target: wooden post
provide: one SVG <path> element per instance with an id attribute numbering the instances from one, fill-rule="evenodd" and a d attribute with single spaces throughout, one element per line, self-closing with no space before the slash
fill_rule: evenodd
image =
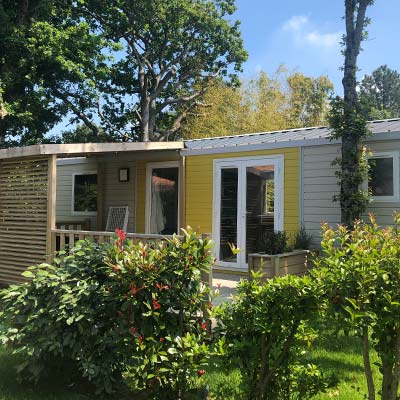
<path id="1" fill-rule="evenodd" d="M 212 271 L 212 267 L 211 265 L 210 270 L 208 273 L 202 272 L 202 279 L 205 283 L 209 283 L 208 284 L 211 289 L 212 285 L 212 278 L 213 274 Z M 205 233 L 203 234 L 202 235 L 202 239 L 210 238 L 211 236 L 211 234 Z"/>
<path id="2" fill-rule="evenodd" d="M 186 228 L 186 200 L 185 196 L 186 190 L 186 170 L 185 172 L 186 164 L 186 160 L 184 156 L 181 156 L 180 160 L 179 161 L 179 218 L 180 224 L 179 228 Z M 181 231 L 176 233 L 181 234 Z"/>
<path id="3" fill-rule="evenodd" d="M 103 162 L 98 162 L 97 169 L 97 206 L 96 229 L 97 231 L 101 231 L 105 229 L 105 225 L 103 228 L 104 214 L 104 194 L 106 189 L 105 186 L 105 167 Z"/>
<path id="4" fill-rule="evenodd" d="M 57 155 L 50 155 L 48 158 L 48 182 L 47 193 L 48 191 L 47 200 L 47 230 L 46 253 L 46 261 L 51 262 L 54 255 L 55 246 L 56 246 L 55 240 L 55 236 L 52 234 L 52 230 L 56 228 L 56 199 L 57 177 Z"/>
<path id="5" fill-rule="evenodd" d="M 274 277 L 276 276 L 280 276 L 280 258 L 277 256 L 275 256 L 273 260 L 274 273 Z"/>

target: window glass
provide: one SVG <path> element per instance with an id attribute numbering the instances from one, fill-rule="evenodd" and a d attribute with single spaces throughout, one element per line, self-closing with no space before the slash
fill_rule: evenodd
<path id="1" fill-rule="evenodd" d="M 167 235 L 171 234 L 178 233 L 178 217 L 179 177 L 179 171 L 178 167 L 171 167 L 167 168 L 152 168 L 151 185 L 151 203 L 150 226 L 150 233 L 157 234 L 163 234 Z"/>
<path id="2" fill-rule="evenodd" d="M 376 197 L 383 196 L 394 196 L 393 167 L 393 157 L 383 157 L 381 158 L 370 158 L 368 161 L 370 169 L 369 170 L 369 182 L 368 187 L 371 194 Z"/>
<path id="3" fill-rule="evenodd" d="M 74 175 L 74 212 L 97 212 L 97 174 L 85 174 L 81 175 Z"/>
<path id="4" fill-rule="evenodd" d="M 238 205 L 238 182 L 239 172 L 238 168 L 233 167 L 221 168 L 221 187 L 220 210 L 220 243 L 219 260 L 226 262 L 236 262 L 238 256 L 232 252 L 231 247 L 232 244 L 237 246 L 237 227 Z"/>

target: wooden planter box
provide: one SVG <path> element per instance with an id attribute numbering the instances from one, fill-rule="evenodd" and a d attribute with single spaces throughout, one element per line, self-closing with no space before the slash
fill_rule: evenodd
<path id="1" fill-rule="evenodd" d="M 263 253 L 257 253 L 249 254 L 248 259 L 249 277 L 251 280 L 251 271 L 263 272 L 263 279 L 269 279 L 278 276 L 282 276 L 288 274 L 302 276 L 307 272 L 307 263 L 310 252 L 309 250 L 296 250 L 292 252 L 274 255 L 270 255 Z"/>

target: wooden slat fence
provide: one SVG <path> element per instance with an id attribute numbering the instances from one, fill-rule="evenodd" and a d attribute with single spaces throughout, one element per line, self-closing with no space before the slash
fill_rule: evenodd
<path id="1" fill-rule="evenodd" d="M 48 195 L 48 158 L 36 158 L 34 159 L 16 159 L 0 161 L 0 283 L 16 283 L 25 279 L 20 274 L 28 267 L 45 261 L 46 257 Z"/>
<path id="2" fill-rule="evenodd" d="M 67 245 L 70 249 L 79 240 L 88 239 L 93 241 L 97 243 L 102 243 L 110 241 L 115 236 L 114 232 L 93 231 L 73 230 L 60 229 L 52 230 L 53 237 L 53 241 L 56 245 L 55 246 L 56 250 L 62 249 Z M 172 237 L 172 235 L 143 234 L 137 233 L 128 233 L 127 238 L 136 242 L 141 242 L 145 243 L 150 242 L 156 242 L 164 240 Z"/>

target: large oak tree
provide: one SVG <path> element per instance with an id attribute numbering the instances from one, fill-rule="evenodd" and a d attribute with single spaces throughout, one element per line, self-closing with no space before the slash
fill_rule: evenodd
<path id="1" fill-rule="evenodd" d="M 0 104 L 0 144 L 13 138 L 21 144 L 42 141 L 45 133 L 66 116 L 74 123 L 79 122 L 92 132 L 89 136 L 101 139 L 106 135 L 113 140 L 166 140 L 179 129 L 181 123 L 207 86 L 210 79 L 218 76 L 230 81 L 235 79 L 247 55 L 243 48 L 238 22 L 230 22 L 235 9 L 234 0 L 151 0 L 77 0 L 0 0 L 0 84 L 3 100 Z"/>
<path id="2" fill-rule="evenodd" d="M 196 0 L 154 0 L 150 2 L 146 0 L 106 0 L 96 3 L 96 7 L 88 7 L 87 12 L 101 27 L 107 37 L 122 45 L 119 61 L 114 64 L 111 79 L 112 87 L 103 108 L 104 119 L 110 121 L 110 125 L 123 126 L 130 123 L 138 138 L 143 141 L 154 140 L 165 140 L 179 129 L 184 119 L 208 86 L 210 79 L 217 77 L 234 80 L 247 56 L 243 48 L 238 22 L 231 23 L 229 19 L 235 10 L 234 0 Z"/>

